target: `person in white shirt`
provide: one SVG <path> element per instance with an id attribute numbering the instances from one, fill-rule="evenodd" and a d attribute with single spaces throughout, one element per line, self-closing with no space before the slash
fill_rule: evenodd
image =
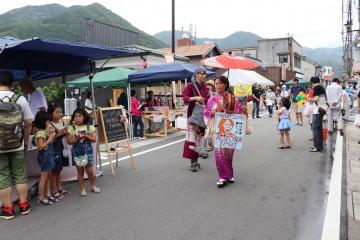
<path id="1" fill-rule="evenodd" d="M 21 90 L 22 92 L 29 95 L 28 102 L 29 100 L 29 104 L 33 117 L 32 121 L 34 121 L 36 114 L 40 111 L 47 111 L 48 106 L 44 93 L 41 91 L 34 88 L 33 82 L 29 79 L 25 79 L 21 81 L 20 80 L 20 84 Z"/>
<path id="2" fill-rule="evenodd" d="M 21 141 L 21 134 L 17 134 L 23 129 L 17 125 L 12 135 L 9 135 L 9 129 L 0 125 L 0 201 L 3 205 L 1 207 L 0 218 L 8 220 L 15 218 L 14 206 L 11 200 L 12 186 L 14 184 L 19 200 L 20 213 L 23 215 L 30 213 L 30 205 L 27 199 L 27 176 L 26 169 L 25 152 L 29 146 L 29 137 L 32 125 L 32 114 L 27 101 L 25 97 L 19 95 L 11 91 L 14 79 L 12 73 L 8 71 L 0 71 L 0 104 L 4 110 L 10 108 L 5 106 L 12 104 L 12 105 L 21 108 L 22 119 L 17 121 L 24 126 L 24 129 Z M 7 127 L 12 126 L 10 122 Z M 5 116 L 6 112 L 1 113 Z"/>
<path id="3" fill-rule="evenodd" d="M 94 117 L 94 111 L 93 113 L 94 108 L 92 98 L 92 93 L 90 92 L 88 92 L 85 101 L 84 107 L 87 113 L 88 113 L 92 120 Z"/>
<path id="4" fill-rule="evenodd" d="M 336 119 L 338 125 L 338 129 L 340 133 L 340 135 L 343 135 L 343 130 L 344 124 L 343 119 L 341 113 L 341 102 L 343 94 L 343 90 L 340 84 L 340 80 L 338 78 L 334 78 L 332 84 L 327 87 L 326 90 L 327 101 L 329 106 L 327 114 L 328 116 L 328 130 L 330 134 L 333 132 L 333 123 Z"/>

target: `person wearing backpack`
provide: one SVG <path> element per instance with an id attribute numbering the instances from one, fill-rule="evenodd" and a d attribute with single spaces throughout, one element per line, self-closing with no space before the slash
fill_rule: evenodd
<path id="1" fill-rule="evenodd" d="M 27 199 L 27 189 L 28 191 L 25 157 L 25 152 L 27 151 L 29 144 L 29 137 L 32 126 L 32 114 L 28 103 L 25 97 L 19 95 L 11 91 L 14 79 L 12 73 L 8 71 L 0 71 L 0 201 L 2 204 L 0 214 L 0 218 L 8 220 L 15 218 L 14 210 L 14 206 L 11 200 L 12 185 L 14 185 L 19 199 L 17 203 L 20 209 L 20 214 L 25 215 L 30 213 L 30 205 Z M 24 125 L 24 132 L 22 129 Z"/>

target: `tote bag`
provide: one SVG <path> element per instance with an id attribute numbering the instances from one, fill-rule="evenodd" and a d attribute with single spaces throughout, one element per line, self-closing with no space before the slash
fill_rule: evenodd
<path id="1" fill-rule="evenodd" d="M 205 108 L 204 105 L 200 104 L 196 102 L 191 115 L 188 120 L 188 123 L 191 124 L 195 125 L 202 128 L 206 129 L 207 127 L 204 120 L 204 112 Z M 197 91 L 197 92 L 199 95 L 197 96 L 201 96 L 201 94 L 199 90 L 195 84 L 193 84 L 193 85 Z"/>

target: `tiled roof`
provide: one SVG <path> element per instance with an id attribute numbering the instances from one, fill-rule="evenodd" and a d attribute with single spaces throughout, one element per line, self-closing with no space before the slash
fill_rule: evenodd
<path id="1" fill-rule="evenodd" d="M 187 57 L 196 56 L 200 56 L 204 57 L 207 54 L 213 49 L 216 48 L 221 55 L 221 52 L 217 45 L 213 44 L 201 44 L 203 45 L 198 45 L 182 46 L 176 47 L 175 51 L 176 55 L 178 55 Z M 171 48 L 166 48 L 162 49 L 160 49 L 158 50 L 165 51 L 171 53 Z"/>

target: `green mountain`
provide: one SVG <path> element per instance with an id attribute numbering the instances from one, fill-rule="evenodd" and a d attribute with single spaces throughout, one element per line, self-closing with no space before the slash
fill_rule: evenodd
<path id="1" fill-rule="evenodd" d="M 12 10 L 4 14 L 0 15 L 0 36 L 11 36 L 23 39 L 34 37 L 45 37 L 65 40 L 84 41 L 85 31 L 85 24 L 84 19 L 89 18 L 140 33 L 140 45 L 152 48 L 157 48 L 166 47 L 166 44 L 155 38 L 136 28 L 132 24 L 98 3 L 95 3 L 87 6 L 77 6 L 65 7 L 58 4 L 51 4 L 39 6 L 28 6 L 21 8 Z"/>
<path id="2" fill-rule="evenodd" d="M 220 48 L 230 48 L 249 47 L 256 46 L 257 44 L 257 40 L 261 39 L 261 37 L 257 35 L 250 32 L 248 32 L 238 31 L 224 38 L 197 38 L 196 41 L 197 44 L 201 44 L 205 42 L 213 42 L 217 44 Z M 171 31 L 162 31 L 162 32 L 155 34 L 154 37 L 169 45 L 171 45 Z M 181 31 L 177 30 L 175 34 L 177 39 L 181 38 L 181 34 L 182 35 Z"/>
<path id="3" fill-rule="evenodd" d="M 342 47 L 332 48 L 317 48 L 315 49 L 303 47 L 303 55 L 319 63 L 320 65 L 325 66 L 332 66 L 333 70 L 336 74 L 340 74 L 343 70 L 343 60 L 342 62 L 343 49 Z"/>

